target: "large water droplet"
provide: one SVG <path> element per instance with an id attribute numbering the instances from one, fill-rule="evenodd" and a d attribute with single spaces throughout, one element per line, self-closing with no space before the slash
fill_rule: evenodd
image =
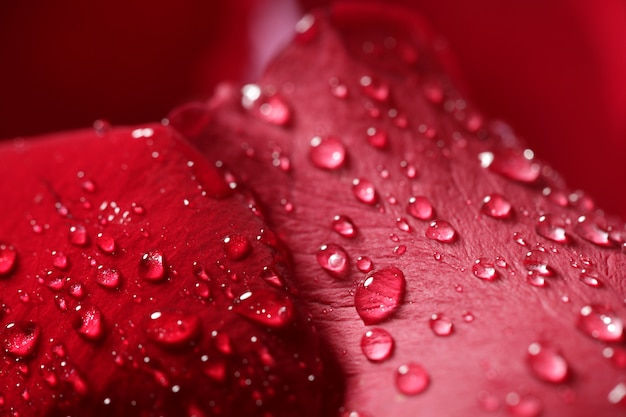
<path id="1" fill-rule="evenodd" d="M 367 359 L 373 362 L 380 362 L 389 358 L 393 351 L 394 341 L 390 333 L 381 328 L 374 328 L 367 331 L 361 338 L 361 350 Z"/>
<path id="2" fill-rule="evenodd" d="M 533 272 L 533 274 L 543 277 L 550 277 L 555 275 L 555 271 L 549 266 L 546 253 L 540 250 L 532 250 L 527 252 L 523 262 L 525 268 L 529 271 Z"/>
<path id="3" fill-rule="evenodd" d="M 347 252 L 340 246 L 335 244 L 327 244 L 320 247 L 316 255 L 317 260 L 320 266 L 330 274 L 337 277 L 343 277 L 348 273 L 349 260 Z"/>
<path id="4" fill-rule="evenodd" d="M 511 217 L 512 211 L 512 206 L 510 202 L 503 196 L 497 193 L 493 193 L 484 197 L 481 208 L 482 213 L 493 218 L 499 219 L 503 219 Z"/>
<path id="5" fill-rule="evenodd" d="M 528 348 L 528 363 L 533 374 L 538 378 L 547 382 L 556 383 L 562 383 L 568 376 L 568 365 L 565 359 L 552 347 L 538 343 L 532 343 Z"/>
<path id="6" fill-rule="evenodd" d="M 583 270 L 580 275 L 580 281 L 589 286 L 589 287 L 598 288 L 603 286 L 602 282 L 597 275 L 597 274 L 589 271 Z"/>
<path id="7" fill-rule="evenodd" d="M 592 338 L 607 342 L 617 342 L 622 340 L 624 328 L 623 322 L 615 313 L 611 308 L 605 305 L 592 304 L 582 307 L 580 311 L 577 325 L 579 329 Z"/>
<path id="8" fill-rule="evenodd" d="M 362 179 L 354 179 L 352 183 L 352 190 L 354 195 L 357 199 L 359 201 L 366 204 L 372 205 L 376 204 L 378 198 L 373 184 L 368 180 L 360 178 Z"/>
<path id="9" fill-rule="evenodd" d="M 428 387 L 430 380 L 428 373 L 419 365 L 415 363 L 408 363 L 403 365 L 402 365 L 397 369 L 395 382 L 398 390 L 405 395 L 416 395 L 421 393 Z"/>
<path id="10" fill-rule="evenodd" d="M 115 250 L 116 246 L 114 238 L 110 235 L 106 233 L 101 232 L 96 235 L 96 244 L 99 249 L 104 253 L 108 254 L 112 254 Z"/>
<path id="11" fill-rule="evenodd" d="M 429 321 L 429 325 L 431 329 L 436 335 L 441 336 L 450 336 L 453 332 L 453 323 L 448 319 L 439 314 L 433 314 Z"/>
<path id="12" fill-rule="evenodd" d="M 6 243 L 0 242 L 0 277 L 9 275 L 14 269 L 16 264 L 17 256 L 17 252 L 14 246 Z"/>
<path id="13" fill-rule="evenodd" d="M 540 415 L 543 408 L 540 402 L 536 397 L 529 395 L 520 396 L 522 395 L 513 392 L 506 395 L 505 401 L 507 405 L 508 412 L 512 415 L 518 417 L 536 417 Z"/>
<path id="14" fill-rule="evenodd" d="M 605 247 L 609 247 L 613 246 L 613 242 L 610 239 L 609 229 L 604 219 L 598 216 L 589 215 L 587 216 L 579 216 L 573 230 L 582 238 L 598 246 Z"/>
<path id="15" fill-rule="evenodd" d="M 475 261 L 472 267 L 472 271 L 475 276 L 483 280 L 489 281 L 493 281 L 498 278 L 498 273 L 495 268 L 494 263 L 484 258 L 480 258 Z"/>
<path id="16" fill-rule="evenodd" d="M 268 327 L 277 328 L 284 327 L 292 321 L 294 313 L 294 308 L 292 300 L 286 293 L 269 288 L 259 288 L 247 291 L 238 297 L 238 302 L 235 306 L 235 311 L 245 317 Z"/>
<path id="17" fill-rule="evenodd" d="M 533 183 L 539 178 L 541 171 L 541 165 L 534 160 L 534 153 L 528 149 L 522 151 L 518 150 L 506 149 L 495 153 L 485 152 L 478 156 L 481 161 L 481 165 L 486 168 L 507 178 L 524 183 Z"/>
<path id="18" fill-rule="evenodd" d="M 158 311 L 151 314 L 145 326 L 145 331 L 149 339 L 161 346 L 166 348 L 187 346 L 193 343 L 199 334 L 201 326 L 200 318 L 195 315 L 178 312 L 164 312 Z"/>
<path id="19" fill-rule="evenodd" d="M 69 240 L 71 244 L 78 246 L 83 246 L 87 245 L 89 240 L 86 229 L 83 225 L 74 225 L 69 227 Z"/>
<path id="20" fill-rule="evenodd" d="M 426 237 L 438 241 L 442 243 L 449 243 L 453 242 L 456 238 L 456 232 L 450 223 L 444 220 L 435 220 L 429 224 L 425 232 Z"/>
<path id="21" fill-rule="evenodd" d="M 540 236 L 558 243 L 564 244 L 569 242 L 569 237 L 565 230 L 565 224 L 564 220 L 549 214 L 547 214 L 540 217 L 536 226 L 536 231 Z"/>
<path id="22" fill-rule="evenodd" d="M 344 237 L 348 238 L 352 238 L 356 237 L 357 233 L 356 227 L 353 221 L 349 217 L 342 215 L 336 215 L 333 219 L 331 226 L 334 231 Z"/>
<path id="23" fill-rule="evenodd" d="M 251 252 L 252 248 L 251 244 L 245 236 L 237 234 L 232 234 L 225 237 L 222 242 L 222 247 L 224 252 L 229 259 L 236 260 L 241 260 L 247 257 L 250 252 Z"/>
<path id="24" fill-rule="evenodd" d="M 104 335 L 104 322 L 102 314 L 100 310 L 94 306 L 91 306 L 87 308 L 78 310 L 78 319 L 75 324 L 75 328 L 78 334 L 87 339 L 93 341 L 101 339 Z"/>
<path id="25" fill-rule="evenodd" d="M 96 272 L 96 282 L 100 285 L 106 288 L 111 289 L 115 289 L 119 286 L 120 282 L 120 274 L 118 270 L 113 268 L 107 268 L 102 265 L 99 265 Z"/>
<path id="26" fill-rule="evenodd" d="M 15 357 L 20 358 L 24 358 L 29 356 L 34 353 L 40 338 L 41 330 L 39 326 L 32 322 L 18 322 L 8 324 L 2 331 L 3 346 L 6 352 Z"/>
<path id="27" fill-rule="evenodd" d="M 425 197 L 421 196 L 410 197 L 408 204 L 407 209 L 408 214 L 420 220 L 430 220 L 434 215 L 434 210 L 432 205 L 429 200 Z"/>
<path id="28" fill-rule="evenodd" d="M 323 138 L 316 135 L 312 140 L 311 138 L 309 155 L 313 164 L 319 168 L 333 170 L 340 168 L 344 164 L 346 157 L 346 149 L 343 143 L 338 139 L 332 136 Z"/>
<path id="29" fill-rule="evenodd" d="M 369 273 L 364 280 L 357 288 L 355 292 L 355 305 L 357 312 L 366 325 L 370 325 L 377 324 L 386 320 L 392 316 L 398 309 L 402 303 L 405 291 L 406 282 L 403 272 L 399 269 L 395 267 L 388 267 L 380 270 Z"/>
<path id="30" fill-rule="evenodd" d="M 140 277 L 147 281 L 156 282 L 162 281 L 166 277 L 165 270 L 163 253 L 158 250 L 150 250 L 143 255 L 139 263 L 139 273 Z"/>

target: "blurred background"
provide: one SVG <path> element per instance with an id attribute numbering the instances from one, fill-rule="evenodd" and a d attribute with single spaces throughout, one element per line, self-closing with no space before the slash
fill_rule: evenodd
<path id="1" fill-rule="evenodd" d="M 222 80 L 249 81 L 255 78 L 269 57 L 287 40 L 299 15 L 308 9 L 329 4 L 331 0 L 179 0 L 175 2 L 139 0 L 80 0 L 30 1 L 0 0 L 0 139 L 92 126 L 95 119 L 104 119 L 114 124 L 131 124 L 161 120 L 172 107 L 191 99 L 210 97 L 216 84 Z M 472 98 L 486 114 L 508 121 L 531 145 L 539 158 L 544 159 L 564 175 L 570 187 L 585 189 L 608 213 L 626 217 L 626 0 L 581 1 L 561 0 L 509 0 L 392 0 L 421 12 L 446 39 L 455 53 Z"/>

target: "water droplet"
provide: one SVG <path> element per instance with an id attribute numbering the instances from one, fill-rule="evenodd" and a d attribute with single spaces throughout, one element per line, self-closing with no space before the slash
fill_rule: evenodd
<path id="1" fill-rule="evenodd" d="M 402 254 L 406 253 L 407 247 L 404 245 L 399 245 L 393 248 L 393 254 L 398 255 L 404 255 Z"/>
<path id="2" fill-rule="evenodd" d="M 226 366 L 225 362 L 221 360 L 217 360 L 206 364 L 203 368 L 203 372 L 210 378 L 215 381 L 220 382 L 224 382 L 226 375 Z"/>
<path id="3" fill-rule="evenodd" d="M 410 197 L 408 204 L 407 209 L 408 214 L 420 220 L 430 220 L 434 215 L 434 210 L 432 205 L 429 200 L 425 197 L 422 196 Z"/>
<path id="4" fill-rule="evenodd" d="M 406 218 L 402 217 L 400 217 L 396 219 L 396 225 L 398 228 L 399 229 L 406 232 L 410 232 L 412 230 Z"/>
<path id="5" fill-rule="evenodd" d="M 94 182 L 92 180 L 86 179 L 81 184 L 81 188 L 85 191 L 89 193 L 91 193 L 95 192 L 96 188 L 96 186 Z"/>
<path id="6" fill-rule="evenodd" d="M 143 255 L 139 263 L 139 273 L 140 277 L 147 281 L 156 282 L 162 281 L 166 277 L 165 270 L 163 253 L 158 250 L 150 250 Z"/>
<path id="7" fill-rule="evenodd" d="M 284 288 L 285 284 L 283 279 L 280 274 L 278 274 L 273 268 L 265 266 L 259 276 L 266 282 L 275 287 L 280 288 Z"/>
<path id="8" fill-rule="evenodd" d="M 24 358 L 29 356 L 34 353 L 40 338 L 41 330 L 39 326 L 32 322 L 19 322 L 7 324 L 1 333 L 3 341 L 3 346 L 6 352 L 17 358 Z"/>
<path id="9" fill-rule="evenodd" d="M 497 193 L 493 193 L 484 197 L 481 208 L 482 213 L 493 218 L 500 219 L 505 219 L 511 217 L 512 211 L 512 206 L 508 200 L 503 196 Z"/>
<path id="10" fill-rule="evenodd" d="M 72 283 L 69 287 L 69 292 L 74 298 L 79 299 L 83 298 L 85 294 L 83 286 L 81 283 Z"/>
<path id="11" fill-rule="evenodd" d="M 104 335 L 104 322 L 102 314 L 100 310 L 94 306 L 83 309 L 79 310 L 79 314 L 78 319 L 75 323 L 75 328 L 78 334 L 88 340 L 95 341 L 101 339 Z"/>
<path id="12" fill-rule="evenodd" d="M 224 252 L 229 259 L 234 260 L 241 260 L 247 257 L 250 252 L 251 252 L 252 248 L 251 244 L 245 236 L 237 234 L 232 234 L 225 237 L 222 242 L 222 247 Z"/>
<path id="13" fill-rule="evenodd" d="M 437 241 L 443 243 L 448 243 L 453 242 L 456 238 L 456 232 L 450 223 L 444 220 L 436 220 L 431 222 L 426 230 L 425 235 L 429 238 Z"/>
<path id="14" fill-rule="evenodd" d="M 369 181 L 365 179 L 354 179 L 352 183 L 352 190 L 354 195 L 357 199 L 359 201 L 366 204 L 372 205 L 376 204 L 378 198 L 373 184 Z"/>
<path id="15" fill-rule="evenodd" d="M 296 35 L 295 39 L 301 43 L 307 43 L 313 40 L 316 36 L 319 31 L 319 26 L 314 16 L 310 14 L 306 14 L 296 23 L 295 28 Z"/>
<path id="16" fill-rule="evenodd" d="M 453 332 L 453 323 L 448 319 L 439 314 L 433 314 L 429 321 L 429 325 L 432 331 L 438 336 L 450 336 Z"/>
<path id="17" fill-rule="evenodd" d="M 86 229 L 83 225 L 74 225 L 69 228 L 69 240 L 71 244 L 78 246 L 84 246 L 88 244 L 88 237 Z"/>
<path id="18" fill-rule="evenodd" d="M 361 338 L 361 350 L 367 359 L 373 362 L 380 362 L 389 358 L 393 351 L 394 345 L 394 341 L 391 335 L 385 330 L 381 328 L 374 328 L 367 331 Z"/>
<path id="19" fill-rule="evenodd" d="M 158 311 L 152 313 L 149 318 L 145 327 L 146 334 L 150 340 L 161 346 L 166 348 L 179 347 L 192 344 L 199 334 L 201 326 L 200 318 L 195 315 L 178 312 L 162 312 Z"/>
<path id="20" fill-rule="evenodd" d="M 292 321 L 294 313 L 294 307 L 291 299 L 286 293 L 270 288 L 259 288 L 257 289 L 249 290 L 238 297 L 238 304 L 235 304 L 235 309 L 237 313 L 265 326 L 273 328 L 280 328 L 285 326 Z"/>
<path id="21" fill-rule="evenodd" d="M 549 214 L 547 214 L 540 217 L 535 227 L 536 231 L 540 236 L 558 243 L 564 244 L 569 242 L 569 237 L 565 230 L 565 221 Z"/>
<path id="22" fill-rule="evenodd" d="M 529 271 L 533 272 L 533 274 L 543 277 L 551 277 L 555 275 L 555 271 L 549 266 L 546 253 L 540 250 L 532 250 L 527 252 L 525 258 L 523 262 L 525 268 Z"/>
<path id="23" fill-rule="evenodd" d="M 462 313 L 462 317 L 463 319 L 466 323 L 470 323 L 474 321 L 475 317 L 472 312 L 468 311 L 466 311 Z"/>
<path id="24" fill-rule="evenodd" d="M 526 246 L 527 244 L 527 243 L 522 235 L 518 232 L 514 232 L 513 234 L 513 238 L 514 242 L 521 246 Z"/>
<path id="25" fill-rule="evenodd" d="M 340 246 L 335 244 L 327 244 L 320 247 L 316 255 L 317 260 L 320 266 L 330 274 L 336 277 L 342 277 L 346 275 L 348 271 L 349 262 L 348 259 L 348 255 L 344 249 Z"/>
<path id="26" fill-rule="evenodd" d="M 338 98 L 343 99 L 347 98 L 349 94 L 348 88 L 345 84 L 341 83 L 340 83 L 338 79 L 333 77 L 329 80 L 330 90 L 332 95 Z"/>
<path id="27" fill-rule="evenodd" d="M 110 235 L 106 233 L 101 232 L 96 235 L 96 244 L 99 249 L 104 253 L 108 254 L 112 254 L 115 250 L 116 246 L 114 238 Z"/>
<path id="28" fill-rule="evenodd" d="M 605 342 L 617 342 L 622 340 L 624 327 L 623 322 L 610 307 L 604 305 L 594 304 L 581 307 L 577 325 L 579 329 L 592 338 Z"/>
<path id="29" fill-rule="evenodd" d="M 528 363 L 533 374 L 538 378 L 544 381 L 554 383 L 563 383 L 568 376 L 568 365 L 565 359 L 552 347 L 538 343 L 532 343 L 528 348 Z"/>
<path id="30" fill-rule="evenodd" d="M 612 404 L 619 405 L 617 404 L 626 405 L 626 383 L 620 382 L 609 392 L 608 397 L 608 401 Z"/>
<path id="31" fill-rule="evenodd" d="M 417 395 L 424 391 L 428 386 L 430 382 L 429 374 L 419 365 L 415 363 L 409 363 L 400 366 L 397 370 L 395 382 L 398 390 L 405 395 Z"/>
<path id="32" fill-rule="evenodd" d="M 388 137 L 387 133 L 381 130 L 377 129 L 373 127 L 369 127 L 366 132 L 369 144 L 375 148 L 380 149 L 385 149 L 388 145 Z"/>
<path id="33" fill-rule="evenodd" d="M 131 208 L 132 212 L 138 215 L 142 215 L 145 214 L 145 208 L 139 203 L 134 202 L 132 203 L 131 204 Z"/>
<path id="34" fill-rule="evenodd" d="M 362 256 L 358 257 L 356 262 L 356 266 L 358 270 L 364 273 L 366 273 L 370 272 L 373 268 L 373 263 L 369 257 L 365 256 Z"/>
<path id="35" fill-rule="evenodd" d="M 541 173 L 541 165 L 534 160 L 534 154 L 529 148 L 522 151 L 518 150 L 506 149 L 495 153 L 485 152 L 479 155 L 482 166 L 489 169 L 494 172 L 512 180 L 524 183 L 534 183 L 539 177 Z"/>
<path id="36" fill-rule="evenodd" d="M 520 394 L 512 392 L 506 395 L 505 401 L 507 405 L 508 412 L 512 415 L 518 417 L 536 417 L 540 415 L 543 408 L 539 400 L 535 397 L 530 395 L 520 396 Z"/>
<path id="37" fill-rule="evenodd" d="M 311 139 L 309 155 L 311 160 L 316 167 L 329 170 L 334 170 L 339 168 L 344 164 L 346 157 L 346 149 L 343 143 L 338 139 L 332 136 L 323 138 L 319 136 L 316 136 Z"/>
<path id="38" fill-rule="evenodd" d="M 609 238 L 610 234 L 605 221 L 601 217 L 591 215 L 587 216 L 579 216 L 573 230 L 582 238 L 598 246 L 605 247 L 609 247 L 613 246 L 613 242 Z"/>
<path id="39" fill-rule="evenodd" d="M 605 347 L 602 352 L 603 357 L 610 360 L 613 364 L 613 365 L 619 369 L 626 369 L 626 348 L 620 347 Z"/>
<path id="40" fill-rule="evenodd" d="M 285 101 L 278 94 L 270 95 L 265 94 L 257 84 L 247 84 L 242 89 L 242 106 L 251 111 L 262 119 L 269 123 L 280 126 L 284 126 L 289 123 L 291 116 L 291 111 Z"/>
<path id="41" fill-rule="evenodd" d="M 354 238 L 357 234 L 357 230 L 355 226 L 353 221 L 348 217 L 343 215 L 336 215 L 333 219 L 331 226 L 334 231 L 340 235 L 347 238 Z"/>
<path id="42" fill-rule="evenodd" d="M 589 286 L 594 288 L 598 288 L 603 286 L 602 282 L 595 273 L 590 272 L 585 270 L 582 271 L 580 275 L 580 281 Z"/>
<path id="43" fill-rule="evenodd" d="M 384 82 L 375 80 L 369 76 L 364 76 L 360 78 L 360 84 L 365 95 L 371 98 L 380 102 L 384 102 L 388 100 L 390 94 L 390 90 L 388 85 Z"/>
<path id="44" fill-rule="evenodd" d="M 120 275 L 119 271 L 113 268 L 106 268 L 102 265 L 99 265 L 96 272 L 96 282 L 100 285 L 106 288 L 111 289 L 115 289 L 119 286 L 120 282 Z"/>
<path id="45" fill-rule="evenodd" d="M 480 258 L 475 261 L 472 267 L 472 271 L 475 276 L 481 279 L 488 281 L 493 281 L 498 278 L 498 273 L 493 263 L 484 258 Z"/>
<path id="46" fill-rule="evenodd" d="M 67 257 L 63 252 L 57 251 L 53 251 L 51 252 L 52 258 L 52 263 L 54 267 L 60 270 L 66 270 L 69 266 L 68 258 Z"/>
<path id="47" fill-rule="evenodd" d="M 17 252 L 14 246 L 6 243 L 0 242 L 0 277 L 9 275 L 14 269 L 16 264 L 17 256 Z"/>
<path id="48" fill-rule="evenodd" d="M 366 325 L 370 325 L 377 324 L 386 320 L 392 316 L 398 309 L 402 303 L 405 291 L 406 282 L 403 272 L 399 269 L 395 267 L 388 267 L 380 270 L 369 273 L 364 280 L 357 288 L 355 292 L 355 306 L 358 314 Z"/>

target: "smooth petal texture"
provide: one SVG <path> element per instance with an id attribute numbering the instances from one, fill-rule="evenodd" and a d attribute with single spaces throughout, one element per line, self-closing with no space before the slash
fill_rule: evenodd
<path id="1" fill-rule="evenodd" d="M 208 159 L 227 166 L 240 181 L 255 190 L 272 226 L 293 252 L 297 284 L 324 340 L 341 361 L 346 380 L 345 415 L 408 416 L 493 415 L 493 411 L 518 416 L 620 416 L 625 409 L 619 394 L 624 370 L 606 357 L 607 348 L 622 349 L 625 289 L 624 223 L 605 218 L 582 192 L 570 200 L 563 181 L 551 168 L 537 160 L 508 126 L 490 122 L 456 91 L 443 71 L 448 56 L 419 17 L 404 9 L 361 3 L 334 7 L 328 15 L 319 13 L 299 24 L 295 42 L 276 58 L 258 84 L 244 87 L 222 86 L 210 102 L 190 105 L 171 113 L 170 122 L 196 142 Z M 364 320 L 388 331 L 395 341 L 391 358 L 374 364 L 362 353 L 361 340 L 369 329 Z M 603 282 L 601 286 L 591 285 L 580 276 L 590 273 Z M 332 273 L 344 263 L 350 264 L 345 274 Z M 329 158 L 320 164 L 320 154 Z"/>
<path id="2" fill-rule="evenodd" d="M 232 190 L 234 184 L 227 173 L 211 166 L 170 128 L 159 125 L 66 133 L 53 136 L 4 142 L 0 147 L 0 194 L 3 199 L 0 220 L 0 415 L 155 416 L 268 416 L 317 415 L 321 386 L 321 364 L 316 336 L 303 307 L 291 293 L 287 253 L 261 219 L 248 208 L 254 201 Z"/>

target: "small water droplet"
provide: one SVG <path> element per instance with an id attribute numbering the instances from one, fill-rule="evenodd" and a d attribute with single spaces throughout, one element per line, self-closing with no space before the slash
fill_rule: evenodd
<path id="1" fill-rule="evenodd" d="M 384 102 L 388 100 L 390 95 L 390 90 L 389 85 L 384 82 L 376 80 L 369 76 L 364 76 L 360 78 L 360 84 L 362 88 L 364 94 L 369 97 L 380 102 Z"/>
<path id="2" fill-rule="evenodd" d="M 269 287 L 249 290 L 238 297 L 238 304 L 235 304 L 235 311 L 251 320 L 271 328 L 280 328 L 285 326 L 292 321 L 294 313 L 294 306 L 292 301 L 286 293 Z"/>
<path id="3" fill-rule="evenodd" d="M 406 253 L 407 248 L 406 245 L 399 245 L 393 248 L 393 254 L 398 255 L 402 255 L 405 253 Z"/>
<path id="4" fill-rule="evenodd" d="M 352 191 L 357 200 L 363 203 L 367 204 L 372 205 L 376 204 L 378 198 L 373 184 L 369 181 L 361 178 L 362 179 L 354 179 L 352 183 Z"/>
<path id="5" fill-rule="evenodd" d="M 396 225 L 398 228 L 399 229 L 406 232 L 410 232 L 412 230 L 406 218 L 402 217 L 400 217 L 396 219 Z"/>
<path id="6" fill-rule="evenodd" d="M 145 280 L 153 282 L 158 282 L 166 278 L 163 253 L 158 250 L 150 250 L 143 255 L 139 263 L 139 275 Z"/>
<path id="7" fill-rule="evenodd" d="M 0 242 L 0 277 L 4 276 L 8 276 L 14 269 L 16 265 L 17 257 L 17 252 L 14 246 L 6 243 Z"/>
<path id="8" fill-rule="evenodd" d="M 613 242 L 610 239 L 609 229 L 604 219 L 598 216 L 589 215 L 587 216 L 579 216 L 573 230 L 582 238 L 589 242 L 601 247 L 609 247 L 613 246 Z"/>
<path id="9" fill-rule="evenodd" d="M 330 274 L 336 277 L 343 277 L 348 273 L 349 261 L 348 255 L 344 249 L 340 246 L 335 244 L 327 244 L 320 247 L 316 255 L 317 260 L 320 266 Z"/>
<path id="10" fill-rule="evenodd" d="M 222 247 L 224 252 L 229 259 L 234 260 L 241 260 L 247 257 L 251 251 L 252 247 L 249 241 L 245 236 L 237 234 L 232 234 L 225 237 L 222 242 Z"/>
<path id="11" fill-rule="evenodd" d="M 259 276 L 266 282 L 275 287 L 280 288 L 284 288 L 285 284 L 283 279 L 273 268 L 265 266 Z"/>
<path id="12" fill-rule="evenodd" d="M 131 204 L 131 209 L 134 214 L 141 215 L 145 214 L 145 209 L 142 204 L 134 202 L 132 203 Z"/>
<path id="13" fill-rule="evenodd" d="M 432 205 L 429 200 L 425 197 L 421 196 L 410 197 L 408 204 L 407 209 L 408 214 L 420 220 L 430 220 L 434 215 L 434 210 Z"/>
<path id="14" fill-rule="evenodd" d="M 456 240 L 456 232 L 450 223 L 444 220 L 436 220 L 431 222 L 427 228 L 425 233 L 426 237 L 437 241 L 443 243 L 450 243 Z"/>
<path id="15" fill-rule="evenodd" d="M 394 344 L 394 340 L 389 332 L 381 328 L 374 328 L 369 330 L 362 336 L 360 345 L 363 353 L 368 360 L 374 362 L 381 362 L 389 358 L 393 352 Z"/>
<path id="16" fill-rule="evenodd" d="M 85 191 L 89 193 L 91 193 L 95 192 L 96 188 L 96 186 L 94 182 L 92 180 L 86 179 L 81 184 L 81 188 Z"/>
<path id="17" fill-rule="evenodd" d="M 475 317 L 472 312 L 468 311 L 466 311 L 462 313 L 462 317 L 463 319 L 466 323 L 470 323 L 474 321 Z"/>
<path id="18" fill-rule="evenodd" d="M 536 342 L 528 346 L 528 363 L 533 374 L 538 378 L 544 381 L 552 383 L 563 383 L 568 376 L 568 365 L 565 359 L 552 347 Z"/>
<path id="19" fill-rule="evenodd" d="M 114 238 L 110 235 L 106 233 L 101 232 L 96 235 L 96 244 L 99 249 L 104 253 L 108 254 L 112 254 L 115 250 L 116 246 Z"/>
<path id="20" fill-rule="evenodd" d="M 565 221 L 549 214 L 547 214 L 540 217 L 535 228 L 537 233 L 541 236 L 555 242 L 564 244 L 569 242 L 569 237 L 565 230 Z"/>
<path id="21" fill-rule="evenodd" d="M 584 270 L 582 271 L 580 275 L 580 281 L 589 286 L 594 288 L 598 288 L 603 286 L 602 281 L 598 278 L 597 274 Z"/>
<path id="22" fill-rule="evenodd" d="M 40 327 L 36 324 L 29 321 L 24 322 L 10 323 L 3 329 L 1 336 L 3 340 L 3 346 L 6 352 L 17 358 L 24 358 L 33 354 L 37 346 L 41 333 Z"/>
<path id="23" fill-rule="evenodd" d="M 357 269 L 361 272 L 366 273 L 370 272 L 373 268 L 373 263 L 369 257 L 365 256 L 361 256 L 357 258 L 356 265 Z"/>
<path id="24" fill-rule="evenodd" d="M 524 183 L 534 183 L 539 177 L 541 173 L 541 165 L 534 160 L 534 154 L 529 148 L 522 151 L 518 150 L 506 149 L 495 153 L 485 152 L 479 155 L 482 166 L 494 172 L 512 180 Z"/>
<path id="25" fill-rule="evenodd" d="M 383 149 L 387 148 L 388 144 L 388 136 L 386 132 L 379 129 L 373 128 L 375 127 L 371 127 L 366 130 L 367 137 L 369 144 L 375 148 L 379 149 Z"/>
<path id="26" fill-rule="evenodd" d="M 338 139 L 332 136 L 326 137 L 315 136 L 311 139 L 309 155 L 311 160 L 316 167 L 329 170 L 334 170 L 339 168 L 344 164 L 346 157 L 346 149 L 343 143 Z"/>
<path id="27" fill-rule="evenodd" d="M 514 391 L 506 395 L 505 401 L 508 411 L 511 415 L 518 417 L 536 417 L 540 415 L 543 409 L 540 401 L 536 397 L 529 395 L 522 396 Z"/>
<path id="28" fill-rule="evenodd" d="M 406 283 L 404 275 L 402 271 L 395 267 L 389 267 L 369 273 L 355 291 L 355 306 L 358 314 L 366 325 L 370 325 L 377 324 L 386 320 L 392 316 L 402 304 L 404 296 Z"/>
<path id="29" fill-rule="evenodd" d="M 484 197 L 481 208 L 482 213 L 493 218 L 499 219 L 503 219 L 510 218 L 512 213 L 512 206 L 510 202 L 503 196 L 497 193 L 493 193 Z"/>
<path id="30" fill-rule="evenodd" d="M 402 365 L 397 369 L 395 381 L 397 389 L 402 393 L 406 395 L 416 395 L 421 393 L 428 387 L 430 380 L 428 373 L 419 365 L 415 363 L 409 363 Z"/>
<path id="31" fill-rule="evenodd" d="M 579 329 L 592 338 L 605 342 L 617 342 L 623 340 L 624 327 L 623 322 L 610 307 L 604 305 L 592 304 L 581 308 L 578 319 L 577 325 Z"/>
<path id="32" fill-rule="evenodd" d="M 201 326 L 200 318 L 195 315 L 178 312 L 162 312 L 158 311 L 152 313 L 147 321 L 145 328 L 145 332 L 149 339 L 159 345 L 166 348 L 179 347 L 192 344 L 199 334 Z"/>
<path id="33" fill-rule="evenodd" d="M 96 341 L 100 339 L 104 336 L 104 322 L 102 314 L 100 310 L 94 306 L 79 310 L 79 314 L 78 319 L 75 323 L 75 328 L 78 334 L 90 341 Z"/>
<path id="34" fill-rule="evenodd" d="M 330 90 L 332 95 L 336 97 L 341 99 L 345 99 L 348 97 L 349 93 L 348 88 L 345 84 L 341 83 L 340 83 L 338 79 L 333 77 L 329 81 Z"/>
<path id="35" fill-rule="evenodd" d="M 453 323 L 448 319 L 439 314 L 433 314 L 429 321 L 429 325 L 432 331 L 438 336 L 450 336 L 453 332 Z"/>
<path id="36" fill-rule="evenodd" d="M 84 246 L 88 244 L 88 237 L 86 229 L 83 225 L 74 225 L 69 227 L 69 240 L 71 244 L 78 246 Z"/>
<path id="37" fill-rule="evenodd" d="M 513 238 L 514 242 L 521 246 L 526 246 L 527 244 L 522 234 L 518 232 L 514 232 L 513 234 Z"/>
<path id="38" fill-rule="evenodd" d="M 472 267 L 472 271 L 475 276 L 483 280 L 490 281 L 495 281 L 498 277 L 498 273 L 493 263 L 488 260 L 484 258 L 478 258 L 474 263 Z"/>
<path id="39" fill-rule="evenodd" d="M 354 223 L 350 217 L 342 215 L 335 215 L 331 225 L 333 230 L 340 235 L 347 238 L 354 238 L 357 234 L 357 230 Z"/>
<path id="40" fill-rule="evenodd" d="M 67 257 L 63 252 L 57 251 L 52 251 L 51 253 L 52 259 L 52 263 L 54 267 L 60 270 L 66 270 L 69 266 L 69 262 Z"/>
<path id="41" fill-rule="evenodd" d="M 100 285 L 106 288 L 111 289 L 115 289 L 119 287 L 120 281 L 120 274 L 118 270 L 113 268 L 106 268 L 102 265 L 99 265 L 96 272 L 96 282 Z"/>
<path id="42" fill-rule="evenodd" d="M 555 271 L 549 266 L 546 253 L 540 250 L 535 249 L 527 252 L 523 262 L 524 266 L 527 270 L 531 272 L 535 275 L 543 277 L 551 277 L 555 275 Z"/>
<path id="43" fill-rule="evenodd" d="M 265 94 L 257 84 L 247 84 L 242 89 L 242 106 L 252 112 L 263 120 L 269 123 L 280 126 L 284 126 L 288 124 L 291 118 L 291 111 L 285 101 L 278 94 L 270 95 Z"/>
<path id="44" fill-rule="evenodd" d="M 500 401 L 498 397 L 494 394 L 486 392 L 481 392 L 478 399 L 481 406 L 485 411 L 492 412 L 496 411 L 500 406 Z"/>

